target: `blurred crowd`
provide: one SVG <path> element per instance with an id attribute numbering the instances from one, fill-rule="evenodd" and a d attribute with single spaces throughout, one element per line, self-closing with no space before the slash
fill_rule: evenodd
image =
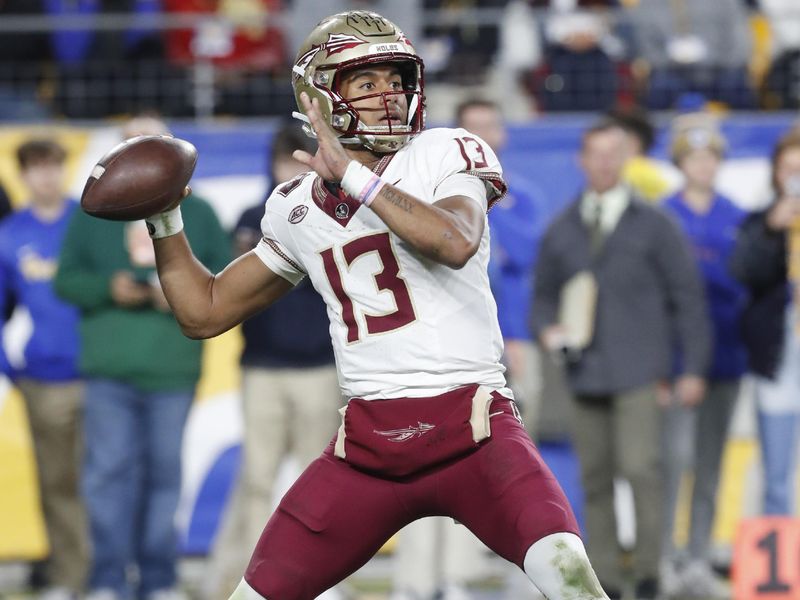
<path id="1" fill-rule="evenodd" d="M 375 10 L 398 22 L 426 60 L 427 82 L 462 87 L 501 86 L 500 94 L 518 93 L 523 113 L 605 110 L 617 105 L 641 104 L 651 109 L 685 108 L 709 101 L 734 109 L 787 109 L 800 107 L 800 8 L 791 0 L 481 0 L 409 0 L 403 3 L 375 0 L 1 0 L 0 16 L 6 23 L 0 48 L 0 107 L 8 118 L 34 118 L 44 115 L 93 118 L 153 109 L 171 117 L 220 114 L 248 116 L 282 114 L 292 101 L 286 77 L 303 34 L 324 16 L 353 7 Z"/>

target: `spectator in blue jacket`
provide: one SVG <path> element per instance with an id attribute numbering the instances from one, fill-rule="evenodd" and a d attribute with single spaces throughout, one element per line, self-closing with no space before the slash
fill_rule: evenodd
<path id="1" fill-rule="evenodd" d="M 50 554 L 43 568 L 44 579 L 48 588 L 41 597 L 50 600 L 75 599 L 82 589 L 88 568 L 88 532 L 84 506 L 79 491 L 79 477 L 82 448 L 82 411 L 83 389 L 78 377 L 77 364 L 79 343 L 77 310 L 56 297 L 52 285 L 67 224 L 78 204 L 64 195 L 66 153 L 58 143 L 49 139 L 32 139 L 22 144 L 16 152 L 22 179 L 27 189 L 29 206 L 5 219 L 0 226 L 0 303 L 5 304 L 10 292 L 30 317 L 31 331 L 19 361 L 12 361 L 0 347 L 0 368 L 13 380 L 25 399 L 38 469 L 42 509 L 50 546 Z M 0 315 L 6 315 L 5 306 L 0 306 Z"/>
<path id="2" fill-rule="evenodd" d="M 329 331 L 329 321 L 324 303 L 309 281 L 297 285 L 291 298 L 282 300 L 244 322 L 242 328 L 245 343 L 241 358 L 242 372 L 243 458 L 237 483 L 213 548 L 208 599 L 227 598 L 238 584 L 265 523 L 275 506 L 274 486 L 280 465 L 287 456 L 293 455 L 303 469 L 316 457 L 335 434 L 338 423 L 337 410 L 342 403 Z M 293 180 L 306 171 L 305 166 L 292 157 L 293 150 L 313 151 L 312 142 L 295 123 L 289 123 L 279 129 L 273 139 L 269 169 L 269 191 L 278 184 L 291 186 Z M 234 230 L 235 253 L 240 255 L 252 249 L 262 237 L 260 223 L 264 213 L 264 202 L 259 202 L 242 214 Z"/>
<path id="3" fill-rule="evenodd" d="M 746 352 L 740 333 L 739 322 L 746 303 L 746 290 L 729 274 L 728 263 L 734 249 L 738 228 L 747 214 L 715 189 L 715 180 L 725 151 L 725 140 L 717 129 L 701 116 L 686 116 L 682 125 L 678 122 L 672 145 L 672 158 L 685 177 L 685 184 L 679 191 L 663 202 L 663 207 L 675 217 L 689 240 L 704 283 L 706 300 L 713 333 L 713 355 L 707 376 L 706 394 L 696 405 L 666 390 L 661 399 L 664 405 L 663 434 L 665 465 L 665 504 L 661 580 L 663 593 L 668 597 L 686 594 L 694 597 L 727 598 L 730 594 L 726 587 L 713 573 L 710 563 L 710 542 L 722 456 L 731 415 L 738 395 L 740 379 L 746 370 Z M 694 468 L 694 482 L 691 501 L 691 523 L 685 564 L 680 563 L 674 543 L 674 527 L 679 488 L 684 471 Z"/>

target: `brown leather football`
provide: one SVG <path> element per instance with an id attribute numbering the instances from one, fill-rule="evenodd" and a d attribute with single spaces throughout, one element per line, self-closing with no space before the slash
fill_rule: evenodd
<path id="1" fill-rule="evenodd" d="M 162 212 L 180 198 L 193 173 L 197 159 L 197 150 L 192 144 L 184 140 L 165 135 L 133 137 L 112 149 L 96 164 L 84 188 L 81 199 L 81 207 L 89 215 L 113 221 L 134 221 Z"/>

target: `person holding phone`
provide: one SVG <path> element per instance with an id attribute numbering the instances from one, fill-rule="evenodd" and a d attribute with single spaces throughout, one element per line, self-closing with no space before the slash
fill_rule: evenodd
<path id="1" fill-rule="evenodd" d="M 765 482 L 763 508 L 765 514 L 789 515 L 794 513 L 792 484 L 800 418 L 800 133 L 791 131 L 777 143 L 772 155 L 772 185 L 775 199 L 766 210 L 752 215 L 742 226 L 731 264 L 733 274 L 750 290 L 750 300 L 743 316 L 742 333 L 749 352 L 749 366 L 754 375 L 760 440 Z"/>

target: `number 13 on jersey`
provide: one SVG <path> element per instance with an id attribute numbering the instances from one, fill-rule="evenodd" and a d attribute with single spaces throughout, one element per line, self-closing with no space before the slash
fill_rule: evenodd
<path id="1" fill-rule="evenodd" d="M 735 546 L 733 568 L 733 600 L 800 600 L 800 519 L 788 517 L 768 516 L 743 521 L 740 526 Z"/>
<path id="2" fill-rule="evenodd" d="M 342 271 L 335 255 L 335 248 L 328 248 L 320 253 L 329 283 L 342 308 L 341 317 L 347 328 L 347 343 L 359 342 L 367 335 L 379 334 L 398 329 L 416 320 L 416 316 L 408 287 L 404 279 L 399 274 L 400 268 L 388 231 L 354 239 L 343 245 L 340 251 L 348 270 L 357 259 L 371 253 L 376 253 L 382 266 L 382 270 L 373 275 L 378 294 L 384 291 L 392 295 L 396 309 L 383 314 L 371 314 L 363 312 L 366 332 L 360 331 L 356 316 L 357 307 L 343 285 Z"/>

